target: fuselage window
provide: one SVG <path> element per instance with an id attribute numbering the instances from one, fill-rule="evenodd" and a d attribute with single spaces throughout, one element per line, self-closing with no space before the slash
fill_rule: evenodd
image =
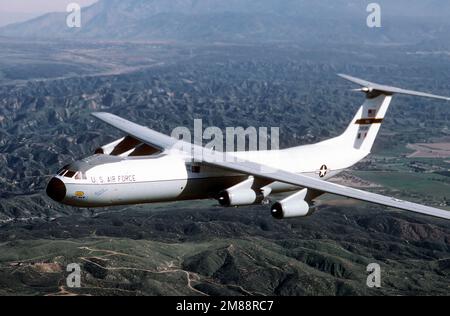
<path id="1" fill-rule="evenodd" d="M 194 173 L 200 173 L 200 166 L 198 165 L 191 165 L 191 172 Z"/>

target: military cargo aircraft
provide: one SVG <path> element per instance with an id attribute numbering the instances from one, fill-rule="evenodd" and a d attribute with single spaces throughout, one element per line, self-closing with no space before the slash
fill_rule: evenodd
<path id="1" fill-rule="evenodd" d="M 422 205 L 333 183 L 328 180 L 365 158 L 370 152 L 394 94 L 400 94 L 432 98 L 450 101 L 450 98 L 378 84 L 346 75 L 339 76 L 361 86 L 356 90 L 365 93 L 365 100 L 346 129 L 341 135 L 313 144 L 279 150 L 222 152 L 173 138 L 109 113 L 98 112 L 91 115 L 123 132 L 124 137 L 99 148 L 94 155 L 63 167 L 50 181 L 46 190 L 49 197 L 60 203 L 80 207 L 101 207 L 118 205 L 214 198 L 223 206 L 234 206 L 260 204 L 268 200 L 270 195 L 282 192 L 295 192 L 289 196 L 272 204 L 271 215 L 278 219 L 306 216 L 315 212 L 314 200 L 321 195 L 327 193 L 446 219 L 450 219 L 450 211 Z"/>

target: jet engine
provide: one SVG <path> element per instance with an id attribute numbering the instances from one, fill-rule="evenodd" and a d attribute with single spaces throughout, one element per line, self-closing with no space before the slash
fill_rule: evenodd
<path id="1" fill-rule="evenodd" d="M 229 189 L 219 193 L 218 202 L 219 200 L 220 205 L 229 207 L 230 206 L 239 206 L 246 205 L 257 204 L 261 203 L 264 199 L 264 194 L 255 192 L 253 189 L 229 190 Z"/>
<path id="2" fill-rule="evenodd" d="M 271 190 L 265 187 L 261 188 L 257 183 L 256 185 L 253 176 L 219 193 L 218 198 L 219 204 L 223 206 L 239 206 L 246 205 L 259 204 L 270 194 Z"/>
<path id="3" fill-rule="evenodd" d="M 297 217 L 302 217 L 310 215 L 314 212 L 314 209 L 312 200 L 323 193 L 318 191 L 307 189 L 305 188 L 290 196 L 280 201 L 273 204 L 271 208 L 271 213 L 274 218 L 279 219 Z"/>

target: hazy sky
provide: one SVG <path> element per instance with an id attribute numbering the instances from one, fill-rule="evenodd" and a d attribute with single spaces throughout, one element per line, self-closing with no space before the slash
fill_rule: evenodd
<path id="1" fill-rule="evenodd" d="M 10 12 L 19 13 L 43 13 L 55 11 L 65 11 L 68 4 L 74 2 L 79 4 L 82 6 L 90 5 L 98 0 L 0 0 L 0 13 Z"/>

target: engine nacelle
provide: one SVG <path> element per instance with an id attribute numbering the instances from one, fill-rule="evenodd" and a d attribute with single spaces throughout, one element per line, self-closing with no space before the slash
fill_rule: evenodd
<path id="1" fill-rule="evenodd" d="M 310 215 L 314 212 L 312 200 L 312 195 L 321 195 L 311 191 L 310 193 L 308 189 L 303 189 L 298 192 L 286 198 L 281 201 L 274 203 L 271 208 L 271 213 L 274 218 L 279 219 L 297 217 L 302 217 Z"/>
<path id="2" fill-rule="evenodd" d="M 271 213 L 274 218 L 279 219 L 297 217 L 302 217 L 306 216 L 311 215 L 311 207 L 307 202 L 303 200 L 304 201 L 292 202 L 294 201 L 288 202 L 277 202 L 273 204 L 271 209 Z"/>
<path id="3" fill-rule="evenodd" d="M 229 207 L 230 206 L 237 206 L 257 204 L 261 203 L 264 199 L 264 195 L 262 193 L 258 193 L 251 189 L 242 189 L 238 190 L 228 190 L 222 191 L 219 195 L 218 200 L 220 205 Z"/>

